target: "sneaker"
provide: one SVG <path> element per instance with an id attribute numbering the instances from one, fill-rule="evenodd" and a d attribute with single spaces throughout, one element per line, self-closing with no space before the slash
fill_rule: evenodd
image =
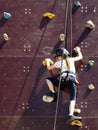
<path id="1" fill-rule="evenodd" d="M 74 113 L 76 114 L 80 114 L 81 112 L 81 110 L 77 108 L 78 109 L 74 109 Z"/>
<path id="2" fill-rule="evenodd" d="M 46 102 L 52 102 L 57 100 L 57 96 L 56 93 L 54 93 L 50 91 L 50 92 L 45 94 L 44 96 L 43 94 L 43 101 Z"/>
<path id="3" fill-rule="evenodd" d="M 81 120 L 83 118 L 78 116 L 73 115 L 68 117 L 70 118 L 69 119 L 70 121 L 75 120 Z"/>

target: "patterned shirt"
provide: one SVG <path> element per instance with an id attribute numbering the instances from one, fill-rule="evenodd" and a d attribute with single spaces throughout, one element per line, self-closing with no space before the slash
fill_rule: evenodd
<path id="1" fill-rule="evenodd" d="M 68 71 L 68 69 L 67 65 L 66 60 L 62 59 L 64 60 L 62 60 L 55 62 L 54 66 L 56 67 L 54 68 L 58 68 L 61 69 L 61 72 Z"/>

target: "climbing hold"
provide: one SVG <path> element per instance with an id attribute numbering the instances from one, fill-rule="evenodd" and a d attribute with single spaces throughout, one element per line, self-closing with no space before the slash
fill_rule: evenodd
<path id="1" fill-rule="evenodd" d="M 80 114 L 81 112 L 81 110 L 79 109 L 74 109 L 74 113 Z"/>
<path id="2" fill-rule="evenodd" d="M 95 88 L 93 84 L 89 84 L 88 87 L 89 90 L 94 90 Z"/>
<path id="3" fill-rule="evenodd" d="M 91 68 L 93 65 L 94 67 L 95 61 L 91 60 L 90 61 L 89 59 L 87 66 Z"/>
<path id="4" fill-rule="evenodd" d="M 54 98 L 49 96 L 44 95 L 42 98 L 43 101 L 46 102 L 50 103 L 53 102 Z"/>
<path id="5" fill-rule="evenodd" d="M 81 5 L 82 4 L 78 1 L 77 0 L 74 4 L 76 5 L 74 6 L 80 7 Z"/>
<path id="6" fill-rule="evenodd" d="M 87 20 L 86 27 L 90 29 L 94 29 L 95 27 L 94 23 L 90 20 L 88 22 Z"/>
<path id="7" fill-rule="evenodd" d="M 7 19 L 11 18 L 11 14 L 6 12 L 4 12 L 3 15 L 4 18 Z"/>
<path id="8" fill-rule="evenodd" d="M 48 19 L 53 19 L 55 16 L 56 15 L 52 13 L 48 13 L 48 12 L 44 14 L 43 13 L 43 17 L 50 18 Z"/>
<path id="9" fill-rule="evenodd" d="M 71 123 L 72 126 L 76 126 L 81 127 L 83 125 L 81 121 L 77 120 L 73 120 Z"/>
<path id="10" fill-rule="evenodd" d="M 47 65 L 45 59 L 43 62 L 42 60 L 42 65 L 46 66 Z"/>
<path id="11" fill-rule="evenodd" d="M 64 41 L 65 39 L 65 34 L 61 33 L 60 36 L 59 36 L 61 41 Z"/>
<path id="12" fill-rule="evenodd" d="M 42 60 L 42 65 L 46 66 L 47 64 L 48 63 L 44 60 L 43 62 Z M 51 59 L 50 64 L 50 65 L 54 64 L 54 63 Z"/>
<path id="13" fill-rule="evenodd" d="M 5 32 L 3 35 L 4 40 L 7 41 L 9 40 L 9 38 L 7 34 Z"/>

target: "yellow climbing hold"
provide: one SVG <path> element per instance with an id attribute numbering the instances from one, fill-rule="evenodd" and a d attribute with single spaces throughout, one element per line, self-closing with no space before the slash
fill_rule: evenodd
<path id="1" fill-rule="evenodd" d="M 56 16 L 54 15 L 56 14 L 50 13 L 46 12 L 48 13 L 43 14 L 43 17 L 48 17 L 46 18 L 52 19 Z"/>
<path id="2" fill-rule="evenodd" d="M 42 65 L 46 66 L 47 64 L 48 63 L 44 60 L 43 62 L 42 60 Z M 54 64 L 54 63 L 51 59 L 50 64 L 50 65 Z"/>
<path id="3" fill-rule="evenodd" d="M 77 126 L 81 127 L 83 125 L 81 121 L 77 120 L 73 120 L 71 123 L 72 126 Z"/>

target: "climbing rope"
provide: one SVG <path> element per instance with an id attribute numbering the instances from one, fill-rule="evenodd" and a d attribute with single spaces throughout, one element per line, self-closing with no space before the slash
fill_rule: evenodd
<path id="1" fill-rule="evenodd" d="M 58 109 L 59 103 L 60 90 L 61 82 L 61 77 L 62 79 L 61 74 L 60 72 L 60 79 L 58 88 L 57 99 L 56 108 L 55 112 L 54 125 L 53 130 L 56 130 L 57 118 Z M 64 34 L 67 38 L 67 32 L 68 18 L 68 12 L 70 8 L 69 8 L 71 1 L 72 0 L 66 0 L 66 4 L 65 15 L 65 19 L 64 24 L 65 22 L 64 32 Z M 63 42 L 63 44 L 62 42 L 64 49 L 67 45 L 67 39 L 65 38 Z M 61 71 L 62 69 L 62 62 L 61 64 Z M 71 33 L 71 37 L 72 39 L 72 31 Z M 72 21 L 71 19 L 71 23 L 72 25 Z M 72 26 L 71 27 L 72 29 Z M 71 40 L 71 41 L 72 41 L 73 40 Z M 72 42 L 71 43 L 72 45 Z M 62 61 L 63 61 L 63 60 L 62 59 Z"/>
<path id="2" fill-rule="evenodd" d="M 73 47 L 73 43 L 72 40 L 73 38 L 72 35 L 73 37 L 72 33 L 73 29 L 72 31 L 72 1 L 70 0 L 70 41 L 71 39 L 70 44 L 71 46 L 70 51 L 70 55 L 72 56 Z"/>

